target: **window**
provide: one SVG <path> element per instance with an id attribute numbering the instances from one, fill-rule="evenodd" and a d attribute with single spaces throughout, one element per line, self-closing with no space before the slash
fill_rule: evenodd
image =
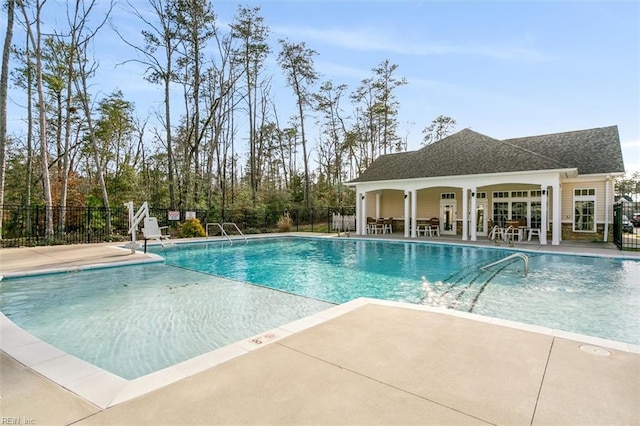
<path id="1" fill-rule="evenodd" d="M 511 191 L 511 197 L 514 198 L 526 198 L 529 196 L 529 192 L 527 191 Z"/>
<path id="2" fill-rule="evenodd" d="M 524 219 L 526 223 L 528 215 L 528 203 L 519 201 L 517 202 L 512 202 L 511 211 L 511 219 L 516 220 Z"/>
<path id="3" fill-rule="evenodd" d="M 493 202 L 493 220 L 495 225 L 502 227 L 509 218 L 509 202 Z"/>
<path id="4" fill-rule="evenodd" d="M 541 202 L 537 201 L 538 202 L 531 202 L 531 208 L 530 227 L 534 229 L 540 229 L 542 221 L 542 213 Z"/>
<path id="5" fill-rule="evenodd" d="M 481 199 L 486 199 L 487 197 L 487 193 L 485 192 L 480 192 L 476 193 L 476 198 Z"/>
<path id="6" fill-rule="evenodd" d="M 573 231 L 578 232 L 596 232 L 596 219 L 595 215 L 596 201 L 596 194 L 595 189 L 591 188 L 589 189 L 579 188 L 574 190 L 574 195 L 573 200 L 574 206 Z"/>
<path id="7" fill-rule="evenodd" d="M 441 199 L 455 199 L 455 193 L 442 193 L 441 195 Z"/>
<path id="8" fill-rule="evenodd" d="M 507 191 L 495 191 L 492 193 L 493 197 L 493 222 L 497 225 L 504 226 L 505 222 L 510 219 L 526 221 L 527 225 L 533 228 L 540 228 L 542 216 L 541 215 L 541 201 L 542 190 L 509 190 Z"/>

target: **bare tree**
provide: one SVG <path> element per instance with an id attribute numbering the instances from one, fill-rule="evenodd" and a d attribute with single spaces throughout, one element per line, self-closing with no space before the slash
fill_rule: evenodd
<path id="1" fill-rule="evenodd" d="M 15 0 L 8 0 L 6 5 L 7 9 L 7 25 L 4 41 L 0 74 L 0 239 L 2 239 L 2 234 L 4 195 L 6 168 L 6 156 L 8 139 L 7 124 L 7 113 L 8 83 L 9 65 L 11 42 L 12 44 L 15 5 Z"/>
<path id="2" fill-rule="evenodd" d="M 164 113 L 162 117 L 165 134 L 164 138 L 167 155 L 167 163 L 169 198 L 169 206 L 172 210 L 176 205 L 175 176 L 175 162 L 174 158 L 171 117 L 171 83 L 177 78 L 174 69 L 176 53 L 179 45 L 177 24 L 175 18 L 175 0 L 148 0 L 154 15 L 155 21 L 147 18 L 147 13 L 139 11 L 130 1 L 128 4 L 134 15 L 144 23 L 147 28 L 141 31 L 144 38 L 144 46 L 140 47 L 130 42 L 120 35 L 122 40 L 144 58 L 131 60 L 142 64 L 147 67 L 145 79 L 153 83 L 159 83 L 163 85 L 164 91 Z"/>
<path id="3" fill-rule="evenodd" d="M 24 18 L 24 23 L 30 43 L 34 46 L 34 56 L 36 61 L 35 68 L 35 72 L 38 101 L 38 114 L 40 145 L 40 154 L 41 160 L 43 193 L 46 213 L 45 222 L 45 234 L 47 239 L 51 238 L 54 232 L 53 215 L 52 206 L 53 206 L 49 168 L 47 132 L 47 125 L 46 106 L 43 82 L 42 49 L 41 13 L 46 1 L 35 0 L 34 9 L 34 16 L 30 19 L 24 2 L 18 2 Z"/>
<path id="4" fill-rule="evenodd" d="M 231 35 L 241 43 L 237 50 L 235 61 L 243 67 L 245 82 L 245 98 L 247 106 L 249 125 L 249 173 L 252 201 L 255 205 L 259 179 L 258 172 L 259 165 L 257 158 L 259 154 L 257 147 L 257 130 L 258 106 L 257 95 L 259 76 L 267 55 L 270 51 L 267 41 L 269 31 L 263 22 L 263 17 L 259 15 L 260 7 L 249 8 L 240 6 L 238 10 L 238 16 L 236 20 L 231 26 Z"/>
<path id="5" fill-rule="evenodd" d="M 318 75 L 314 68 L 313 58 L 317 53 L 311 49 L 307 48 L 305 42 L 297 43 L 292 43 L 287 40 L 280 39 L 281 51 L 279 54 L 278 61 L 286 76 L 288 85 L 293 89 L 298 109 L 298 115 L 301 133 L 301 142 L 303 150 L 303 158 L 305 182 L 305 199 L 307 208 L 311 208 L 310 174 L 309 171 L 309 159 L 304 124 L 306 107 L 310 106 L 310 100 L 309 86 L 315 83 L 318 79 Z"/>
<path id="6" fill-rule="evenodd" d="M 89 59 L 89 46 L 99 30 L 104 26 L 112 9 L 112 3 L 103 19 L 94 30 L 87 27 L 89 16 L 96 5 L 97 0 L 93 0 L 86 3 L 82 0 L 76 0 L 74 9 L 69 17 L 70 33 L 70 44 L 74 52 L 70 57 L 75 61 L 76 67 L 73 80 L 75 88 L 84 112 L 87 128 L 87 135 L 93 150 L 94 163 L 101 190 L 103 205 L 106 209 L 106 234 L 111 235 L 111 219 L 109 206 L 109 197 L 104 176 L 103 165 L 101 161 L 98 141 L 95 132 L 95 128 L 92 116 L 93 111 L 90 100 L 88 80 L 95 75 L 98 63 Z"/>
<path id="7" fill-rule="evenodd" d="M 321 141 L 318 145 L 318 161 L 323 168 L 329 185 L 339 187 L 342 183 L 342 179 L 344 174 L 343 167 L 343 157 L 346 150 L 346 136 L 347 132 L 340 105 L 340 102 L 348 86 L 342 85 L 334 86 L 330 80 L 321 85 L 319 93 L 315 94 L 314 98 L 316 102 L 315 108 L 322 114 L 322 118 L 319 124 L 322 130 Z"/>

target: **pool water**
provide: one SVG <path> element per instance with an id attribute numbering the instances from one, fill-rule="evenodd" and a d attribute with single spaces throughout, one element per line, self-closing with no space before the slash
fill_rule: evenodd
<path id="1" fill-rule="evenodd" d="M 268 239 L 242 244 L 194 244 L 155 249 L 169 264 L 269 287 L 329 302 L 342 303 L 358 297 L 363 297 L 439 306 L 630 343 L 640 344 L 640 261 L 598 257 L 529 253 L 529 273 L 524 275 L 524 262 L 518 259 L 484 270 L 480 267 L 513 254 L 514 250 L 409 242 L 371 241 L 352 239 L 296 238 Z"/>
<path id="2" fill-rule="evenodd" d="M 367 297 L 449 308 L 640 345 L 640 261 L 593 257 L 529 253 L 529 272 L 525 277 L 523 261 L 517 259 L 483 270 L 483 266 L 512 254 L 510 250 L 424 243 L 290 237 L 258 239 L 230 244 L 226 242 L 193 243 L 150 248 L 166 259 L 165 263 L 6 279 L 0 282 L 0 311 L 20 327 L 64 351 L 127 379 L 138 377 L 356 298 Z"/>
<path id="3" fill-rule="evenodd" d="M 0 311 L 16 324 L 42 340 L 66 352 L 126 379 L 133 379 L 335 306 L 329 303 L 161 264 L 149 264 L 61 274 L 43 275 L 27 278 L 6 279 L 0 282 Z"/>

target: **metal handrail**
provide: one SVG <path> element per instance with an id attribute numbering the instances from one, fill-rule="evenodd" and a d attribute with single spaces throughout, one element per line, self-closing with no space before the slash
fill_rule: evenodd
<path id="1" fill-rule="evenodd" d="M 505 262 L 512 259 L 519 258 L 523 260 L 524 264 L 524 271 L 525 277 L 528 273 L 529 267 L 529 260 L 528 256 L 522 253 L 514 253 L 504 258 L 486 265 L 481 267 L 482 271 L 492 266 L 494 266 Z"/>
<path id="2" fill-rule="evenodd" d="M 246 243 L 248 241 L 246 237 L 241 231 L 235 223 L 231 222 L 226 222 L 222 224 L 222 227 L 226 226 L 224 225 L 229 225 L 233 226 L 240 236 L 242 236 Z"/>
<path id="3" fill-rule="evenodd" d="M 209 226 L 217 225 L 221 232 L 221 236 L 226 237 L 228 241 L 232 244 L 234 244 L 233 243 L 229 236 L 226 232 L 221 224 L 216 222 L 217 223 L 207 223 L 206 226 L 206 237 L 209 237 Z"/>

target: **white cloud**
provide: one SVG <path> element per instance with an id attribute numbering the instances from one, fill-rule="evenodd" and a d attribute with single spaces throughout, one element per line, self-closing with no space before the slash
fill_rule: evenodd
<path id="1" fill-rule="evenodd" d="M 424 42 L 419 40 L 407 40 L 406 36 L 400 34 L 396 35 L 382 33 L 380 29 L 358 28 L 350 29 L 332 28 L 322 29 L 298 26 L 276 26 L 271 28 L 273 33 L 297 39 L 314 40 L 344 48 L 361 51 L 379 51 L 396 54 L 422 56 L 445 55 L 480 56 L 498 59 L 517 60 L 531 62 L 540 62 L 550 60 L 550 56 L 530 48 L 521 46 L 480 44 L 458 45 L 447 43 Z"/>

